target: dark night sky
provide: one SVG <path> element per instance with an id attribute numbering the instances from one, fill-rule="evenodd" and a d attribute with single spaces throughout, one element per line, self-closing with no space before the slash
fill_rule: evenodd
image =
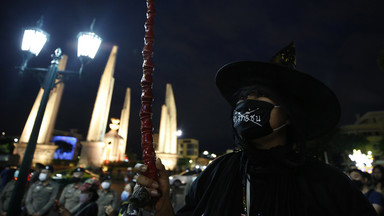
<path id="1" fill-rule="evenodd" d="M 379 70 L 376 61 L 380 51 L 384 49 L 384 24 L 383 12 L 384 4 L 382 0 L 359 1 L 355 0 L 331 1 L 280 1 L 238 0 L 234 1 L 220 0 L 171 0 L 163 1 L 157 0 L 156 5 L 154 62 L 155 66 L 154 85 L 155 100 L 153 107 L 154 131 L 158 131 L 161 107 L 164 101 L 166 83 L 172 83 L 176 101 L 179 128 L 183 131 L 184 138 L 195 138 L 199 140 L 201 150 L 207 150 L 219 153 L 232 146 L 232 139 L 229 116 L 230 108 L 216 90 L 214 79 L 217 70 L 224 64 L 239 60 L 257 60 L 266 61 L 284 46 L 295 40 L 297 52 L 297 69 L 308 73 L 321 80 L 334 90 L 340 100 L 342 111 L 341 124 L 349 124 L 354 122 L 356 113 L 363 114 L 368 111 L 384 110 L 384 72 Z M 140 85 L 145 14 L 146 10 L 145 1 L 118 0 L 120 1 L 9 1 L 0 8 L 1 31 L 0 96 L 1 100 L 0 121 L 0 131 L 6 131 L 7 135 L 20 135 L 40 87 L 38 80 L 31 74 L 17 75 L 14 67 L 21 64 L 22 56 L 20 46 L 23 27 L 33 26 L 42 14 L 45 18 L 43 29 L 51 34 L 51 38 L 39 56 L 30 61 L 30 67 L 46 67 L 55 48 L 60 47 L 69 57 L 67 69 L 75 70 L 80 66 L 76 56 L 76 34 L 81 31 L 88 31 L 93 18 L 97 19 L 94 30 L 105 40 L 94 61 L 85 68 L 83 78 L 79 80 L 75 77 L 67 80 L 55 128 L 62 130 L 77 128 L 85 137 L 87 132 L 100 78 L 113 44 L 117 44 L 119 48 L 115 71 L 116 80 L 112 100 L 110 116 L 119 118 L 123 103 L 126 86 L 132 89 L 131 113 L 127 148 L 138 153 L 140 144 L 139 118 L 140 98 L 141 89 Z"/>

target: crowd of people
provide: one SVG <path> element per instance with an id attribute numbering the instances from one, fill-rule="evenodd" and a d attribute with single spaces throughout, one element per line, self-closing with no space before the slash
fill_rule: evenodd
<path id="1" fill-rule="evenodd" d="M 107 174 L 99 178 L 93 177 L 84 180 L 85 169 L 78 167 L 71 172 L 72 178 L 70 183 L 61 188 L 57 182 L 51 179 L 54 171 L 53 167 L 49 165 L 45 166 L 37 162 L 34 172 L 31 173 L 23 200 L 22 214 L 28 216 L 86 216 L 90 215 L 95 216 L 114 216 L 120 215 L 126 209 L 128 200 L 132 192 L 135 183 L 131 175 L 133 175 L 132 170 L 128 171 L 124 179 L 124 187 L 120 196 L 111 188 L 112 180 L 111 175 Z M 10 201 L 15 182 L 17 181 L 19 170 L 7 167 L 0 175 L 5 186 L 1 188 L 0 199 L 0 215 L 3 216 L 7 215 L 8 206 Z M 5 178 L 12 173 L 12 179 Z"/>
<path id="2" fill-rule="evenodd" d="M 384 185 L 384 167 L 381 165 L 377 165 L 373 167 L 372 174 L 362 171 L 356 168 L 350 169 L 347 173 L 355 186 L 361 191 L 373 206 L 378 215 L 384 215 L 384 189 L 383 191 Z"/>

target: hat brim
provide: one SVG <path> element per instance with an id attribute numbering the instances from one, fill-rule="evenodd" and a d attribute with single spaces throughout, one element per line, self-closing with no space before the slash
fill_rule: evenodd
<path id="1" fill-rule="evenodd" d="M 295 107 L 295 114 L 297 122 L 303 130 L 304 135 L 307 140 L 320 136 L 334 129 L 339 122 L 340 114 L 340 107 L 338 99 L 331 89 L 318 80 L 307 74 L 288 67 L 272 63 L 252 61 L 241 61 L 228 64 L 219 69 L 216 75 L 216 84 L 219 90 L 224 97 L 233 107 L 236 103 L 233 98 L 234 93 L 243 87 L 254 85 L 260 85 L 271 88 L 277 91 L 280 96 L 287 104 Z"/>

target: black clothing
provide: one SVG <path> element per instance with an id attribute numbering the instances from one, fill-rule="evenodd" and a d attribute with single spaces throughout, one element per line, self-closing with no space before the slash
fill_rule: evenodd
<path id="1" fill-rule="evenodd" d="M 98 206 L 96 202 L 89 202 L 91 203 L 86 203 L 79 206 L 79 207 L 76 211 L 72 213 L 72 215 L 77 216 L 96 216 L 98 213 Z"/>
<path id="2" fill-rule="evenodd" d="M 376 214 L 372 206 L 360 191 L 354 187 L 348 177 L 338 170 L 315 160 L 307 160 L 300 164 L 293 154 L 288 154 L 285 147 L 278 147 L 270 150 L 253 150 L 249 149 L 245 151 L 227 154 L 213 161 L 201 175 L 194 182 L 186 198 L 186 205 L 178 211 L 176 215 L 192 215 L 196 216 L 227 215 L 236 216 L 244 213 L 243 196 L 243 177 L 247 172 L 250 176 L 251 188 L 251 204 L 250 215 L 273 216 L 313 216 L 317 215 L 338 216 L 372 216 Z"/>

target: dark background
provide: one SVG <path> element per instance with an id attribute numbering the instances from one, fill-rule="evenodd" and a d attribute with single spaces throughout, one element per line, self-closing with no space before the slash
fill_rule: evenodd
<path id="1" fill-rule="evenodd" d="M 296 43 L 297 55 L 297 69 L 308 73 L 322 81 L 335 91 L 341 102 L 342 114 L 340 124 L 352 124 L 355 120 L 355 115 L 371 111 L 384 110 L 384 72 L 380 71 L 376 61 L 384 47 L 383 0 L 362 1 L 352 0 L 334 1 L 330 0 L 318 1 L 269 1 L 247 0 L 226 1 L 188 0 L 156 1 L 154 63 L 155 64 L 153 118 L 155 133 L 159 130 L 161 106 L 164 102 L 166 83 L 172 83 L 177 108 L 178 128 L 183 131 L 183 138 L 197 138 L 200 142 L 200 149 L 220 153 L 233 146 L 229 116 L 230 108 L 216 89 L 214 79 L 217 70 L 226 63 L 239 60 L 254 60 L 267 61 L 278 51 L 292 41 Z M 31 74 L 18 75 L 14 68 L 22 63 L 22 54 L 20 50 L 23 27 L 34 26 L 42 14 L 45 18 L 43 29 L 51 34 L 51 38 L 38 57 L 31 60 L 29 66 L 34 67 L 47 67 L 50 62 L 50 56 L 57 47 L 62 48 L 63 52 L 69 56 L 67 69 L 77 70 L 80 62 L 76 59 L 76 37 L 79 31 L 88 31 L 93 18 L 96 18 L 95 32 L 104 39 L 102 46 L 93 62 L 86 66 L 82 79 L 67 78 L 55 129 L 66 130 L 75 128 L 86 137 L 100 79 L 113 44 L 119 46 L 115 71 L 115 85 L 109 117 L 119 117 L 123 105 L 126 87 L 130 87 L 132 91 L 130 120 L 127 149 L 134 152 L 140 152 L 140 122 L 138 117 L 141 91 L 140 82 L 142 71 L 141 67 L 146 5 L 144 0 L 92 1 L 54 1 L 3 1 L 0 11 L 1 28 L 0 35 L 1 58 L 0 63 L 0 130 L 5 131 L 7 135 L 20 135 L 39 90 L 39 81 Z"/>

